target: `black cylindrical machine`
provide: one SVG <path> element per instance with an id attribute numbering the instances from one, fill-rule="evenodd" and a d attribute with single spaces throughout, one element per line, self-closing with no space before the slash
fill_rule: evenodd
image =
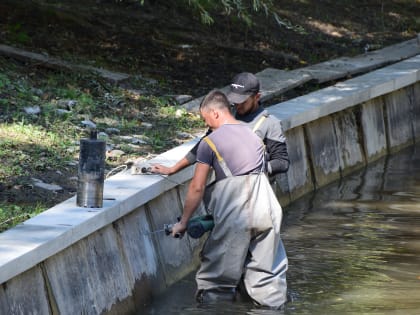
<path id="1" fill-rule="evenodd" d="M 78 178 L 77 201 L 76 199 L 77 206 L 92 208 L 101 208 L 103 204 L 104 170 L 105 170 L 105 157 L 106 145 L 105 141 L 99 140 L 97 138 L 97 134 L 96 130 L 91 130 L 89 139 L 80 139 L 80 149 L 78 173 Z"/>

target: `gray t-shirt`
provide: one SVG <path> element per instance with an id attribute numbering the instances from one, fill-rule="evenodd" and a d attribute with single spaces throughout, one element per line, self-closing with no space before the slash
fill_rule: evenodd
<path id="1" fill-rule="evenodd" d="M 216 129 L 208 136 L 215 145 L 217 150 L 224 160 L 232 175 L 237 176 L 261 171 L 263 166 L 264 152 L 263 142 L 249 127 L 244 124 L 225 124 Z M 208 164 L 214 168 L 217 181 L 226 177 L 219 164 L 216 155 L 205 141 L 201 141 L 198 147 L 197 154 L 197 162 Z"/>

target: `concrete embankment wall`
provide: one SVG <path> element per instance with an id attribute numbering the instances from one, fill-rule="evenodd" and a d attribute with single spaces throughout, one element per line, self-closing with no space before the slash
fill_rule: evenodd
<path id="1" fill-rule="evenodd" d="M 77 208 L 75 198 L 71 198 L 12 229 L 0 234 L 0 314 L 128 314 L 137 312 L 156 295 L 197 267 L 200 242 L 186 237 L 180 240 L 168 237 L 163 233 L 150 233 L 163 228 L 164 223 L 173 223 L 181 213 L 184 197 L 193 172 L 192 166 L 170 177 L 155 175 L 133 175 L 128 171 L 117 174 L 105 181 L 103 209 Z M 269 111 L 280 119 L 287 136 L 291 166 L 287 175 L 279 175 L 274 186 L 283 206 L 313 190 L 333 181 L 378 158 L 414 143 L 420 135 L 420 55 L 404 61 L 295 99 L 269 107 Z M 174 164 L 196 143 L 197 139 L 163 154 L 151 162 Z"/>

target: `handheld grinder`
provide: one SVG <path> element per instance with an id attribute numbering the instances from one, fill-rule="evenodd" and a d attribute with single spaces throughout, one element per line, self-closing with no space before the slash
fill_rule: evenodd
<path id="1" fill-rule="evenodd" d="M 213 215 L 206 214 L 208 215 L 197 216 L 190 219 L 187 224 L 187 234 L 192 238 L 198 239 L 205 233 L 213 229 L 214 225 Z M 165 224 L 164 227 L 165 234 L 168 235 L 172 234 L 172 229 L 175 224 Z M 177 233 L 175 236 L 176 238 L 180 238 L 181 234 Z M 178 222 L 180 219 L 178 217 Z"/>

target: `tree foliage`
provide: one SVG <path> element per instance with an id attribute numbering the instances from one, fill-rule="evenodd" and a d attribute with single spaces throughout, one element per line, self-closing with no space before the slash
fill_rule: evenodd
<path id="1" fill-rule="evenodd" d="M 236 17 L 240 20 L 246 23 L 248 27 L 252 25 L 252 14 L 259 12 L 264 12 L 267 16 L 271 14 L 277 23 L 280 19 L 274 10 L 273 0 L 184 0 L 169 2 L 166 0 L 110 0 L 118 3 L 129 2 L 136 2 L 142 5 L 149 3 L 153 4 L 154 3 L 161 2 L 168 6 L 184 7 L 192 11 L 193 13 L 198 15 L 203 24 L 210 25 L 214 23 L 214 18 L 212 17 L 216 14 L 223 14 L 232 17 Z M 107 0 L 96 0 L 100 2 L 104 2 Z"/>
<path id="2" fill-rule="evenodd" d="M 210 25 L 214 23 L 213 14 L 211 13 L 222 13 L 228 16 L 236 16 L 241 20 L 245 22 L 248 26 L 252 25 L 252 21 L 251 17 L 253 13 L 263 11 L 267 16 L 271 13 L 274 17 L 278 16 L 272 11 L 273 7 L 273 0 L 183 0 L 175 2 L 171 5 L 167 1 L 161 0 L 168 5 L 178 6 L 181 3 L 200 16 L 201 22 L 205 24 Z M 148 1 L 146 0 L 134 0 L 143 5 Z M 126 2 L 130 1 L 133 2 L 133 0 L 113 0 L 116 2 Z M 158 2 L 159 0 L 148 0 L 151 2 Z"/>
<path id="3" fill-rule="evenodd" d="M 189 6 L 200 14 L 201 21 L 205 24 L 212 24 L 214 21 L 210 13 L 211 11 L 222 12 L 227 15 L 236 15 L 239 19 L 244 21 L 248 25 L 252 25 L 251 15 L 255 12 L 263 11 L 266 14 L 270 14 L 272 7 L 272 0 L 216 0 L 218 1 L 210 0 L 183 0 L 184 2 L 188 2 Z"/>

